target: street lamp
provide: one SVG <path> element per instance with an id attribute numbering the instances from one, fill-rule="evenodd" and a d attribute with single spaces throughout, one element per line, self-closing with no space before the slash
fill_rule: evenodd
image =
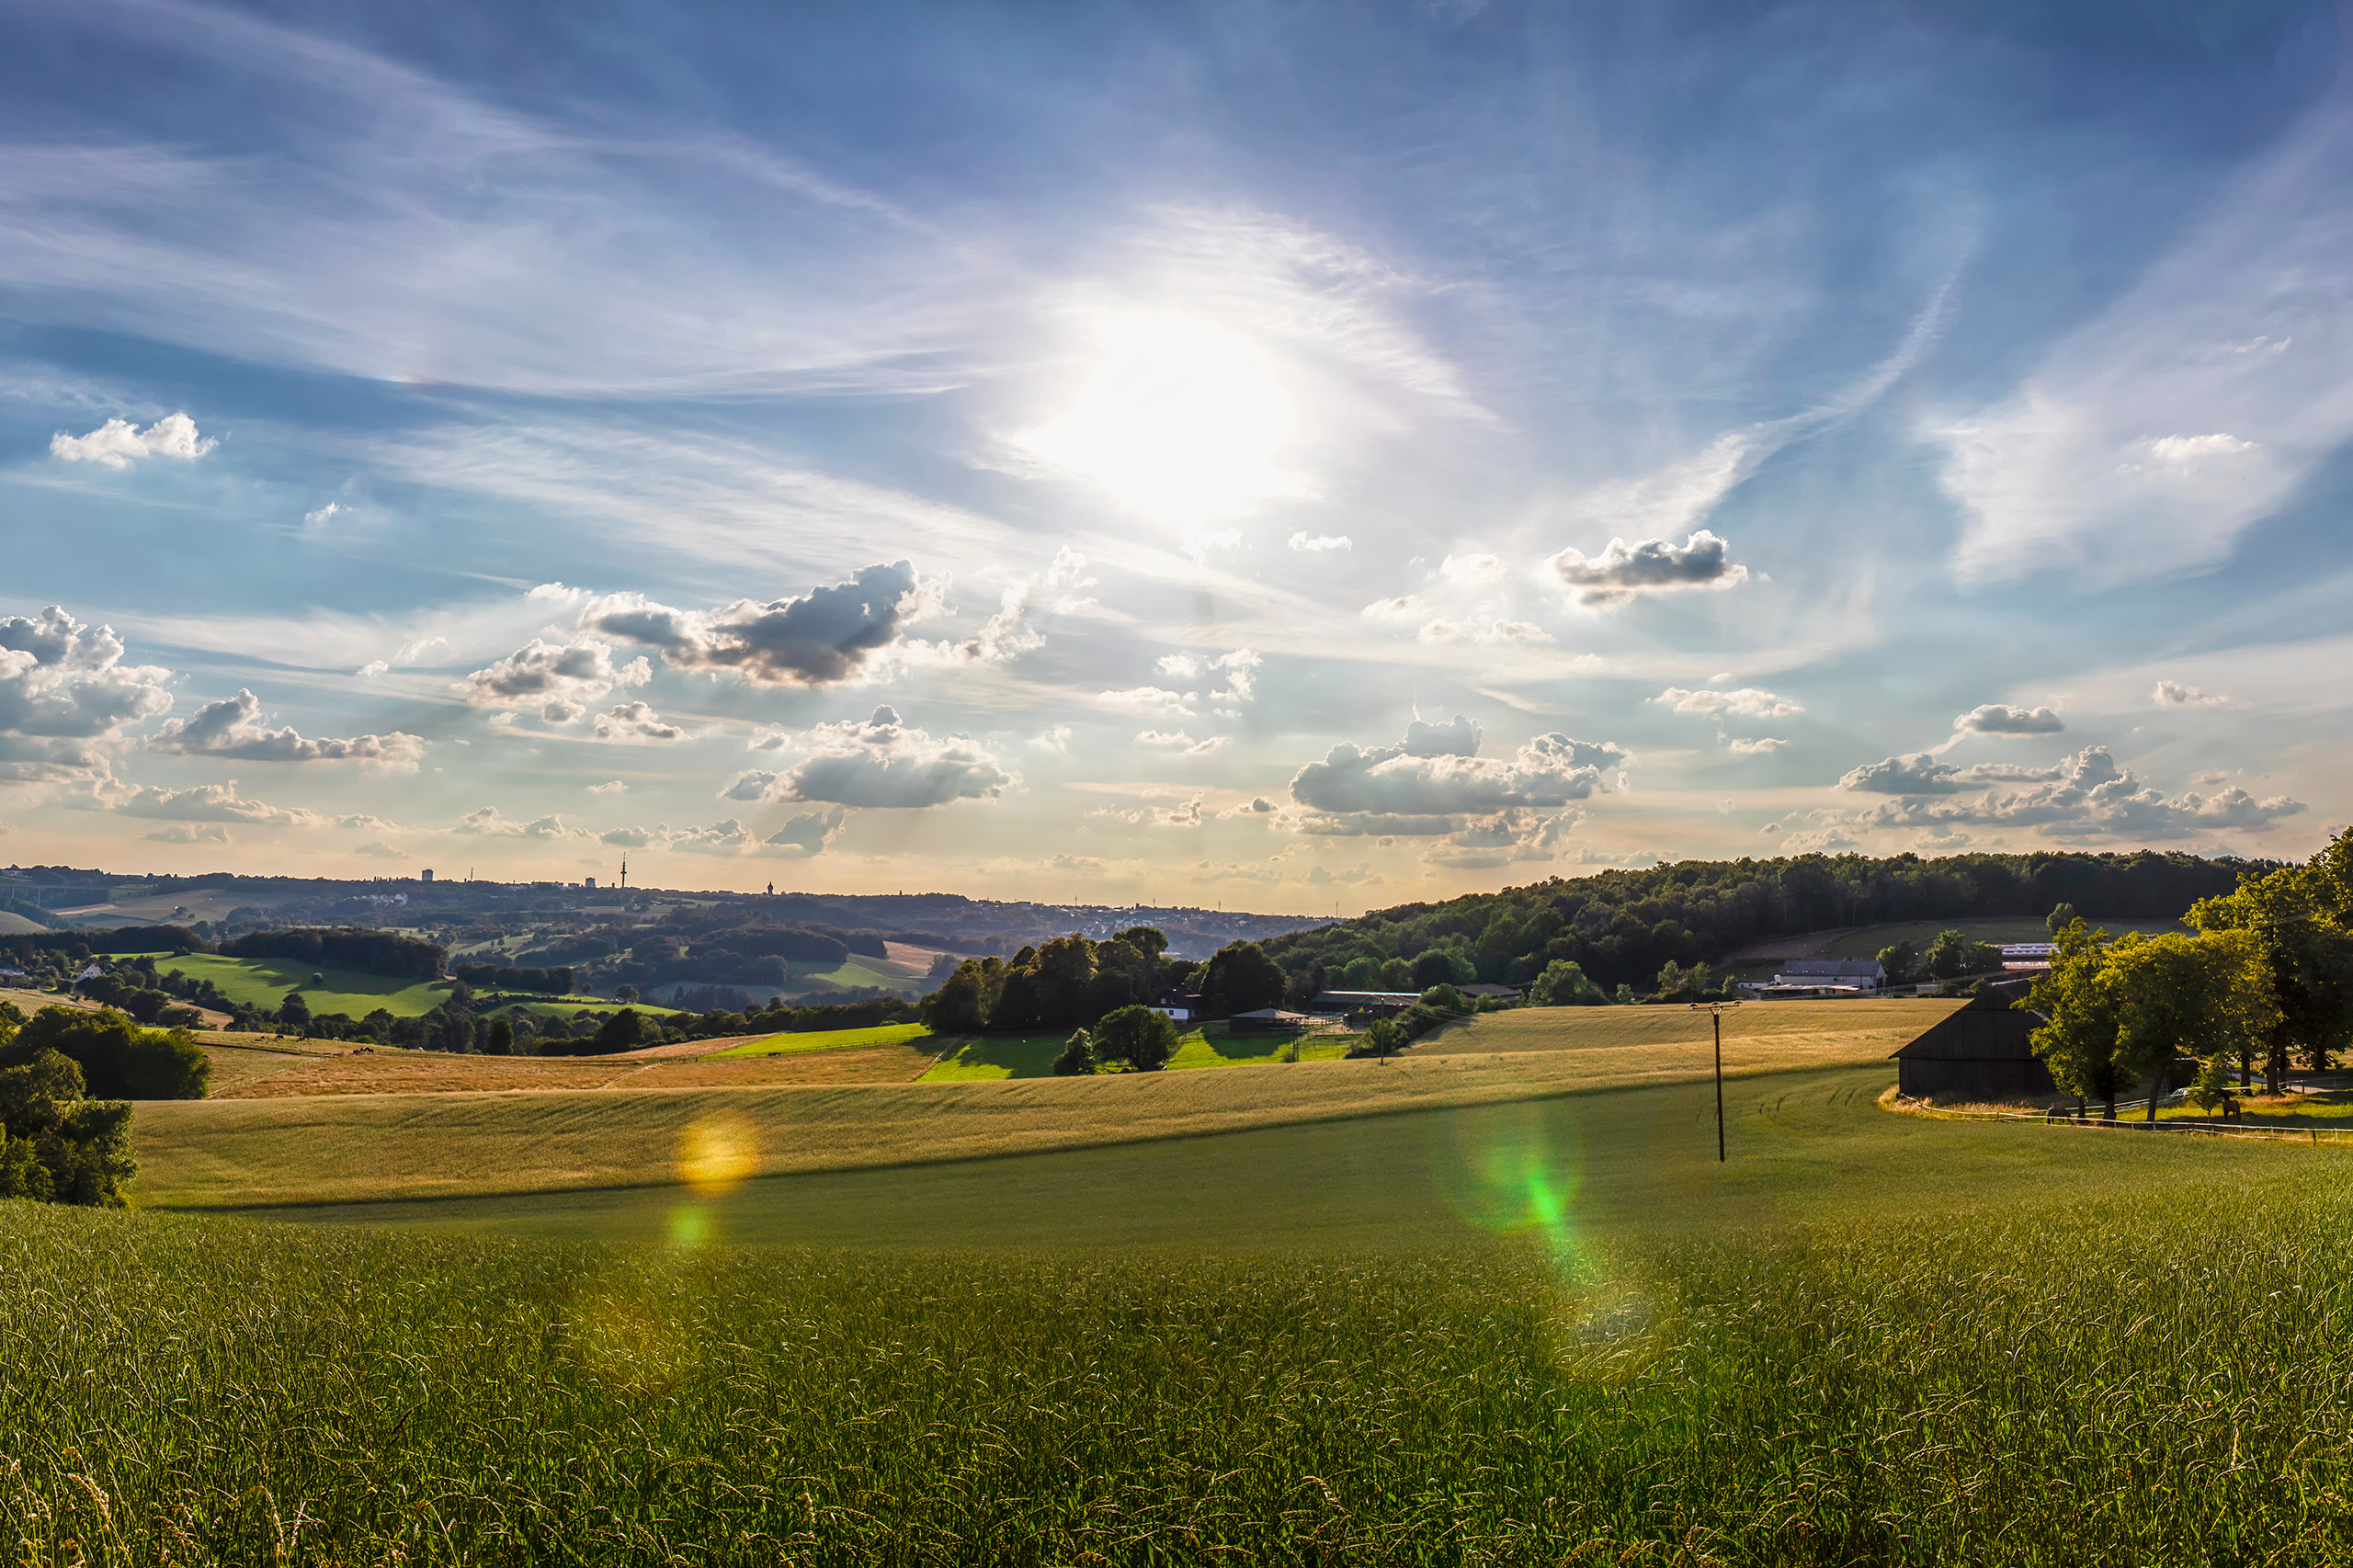
<path id="1" fill-rule="evenodd" d="M 1726 1161 L 1722 1085 L 1721 1020 L 1723 1010 L 1742 1005 L 1738 1000 L 1698 1003 L 1689 1005 L 1692 1010 L 1705 1010 L 1711 1013 L 1714 1041 L 1714 1068 L 1716 1111 L 1720 1164 Z"/>

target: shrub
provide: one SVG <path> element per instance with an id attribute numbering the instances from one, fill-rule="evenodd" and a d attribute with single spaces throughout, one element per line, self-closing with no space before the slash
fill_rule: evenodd
<path id="1" fill-rule="evenodd" d="M 1132 1005 L 1106 1015 L 1098 1023 L 1093 1036 L 1097 1054 L 1103 1060 L 1121 1062 L 1132 1072 L 1160 1071 L 1176 1051 L 1181 1037 L 1173 1021 L 1164 1014 L 1143 1005 Z"/>
<path id="2" fill-rule="evenodd" d="M 1052 1064 L 1052 1071 L 1057 1076 L 1088 1075 L 1096 1074 L 1097 1067 L 1091 1038 L 1087 1030 L 1081 1028 L 1073 1033 L 1063 1051 Z"/>

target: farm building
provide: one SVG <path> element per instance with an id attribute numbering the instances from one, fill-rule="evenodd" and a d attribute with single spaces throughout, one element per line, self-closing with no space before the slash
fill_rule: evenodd
<path id="1" fill-rule="evenodd" d="M 1229 1020 L 1229 1030 L 1234 1034 L 1276 1032 L 1280 1030 L 1303 1028 L 1316 1020 L 1305 1014 L 1271 1007 L 1233 1014 Z"/>
<path id="2" fill-rule="evenodd" d="M 1885 987 L 1885 971 L 1877 959 L 1833 960 L 1809 959 L 1790 960 L 1768 982 L 1742 982 L 1738 988 L 1744 994 L 1761 997 L 1813 997 L 1874 993 Z"/>
<path id="3" fill-rule="evenodd" d="M 2013 1009 L 2012 1003 L 2027 994 L 2022 983 L 1992 986 L 1893 1054 L 1899 1066 L 1899 1093 L 1915 1097 L 2001 1099 L 2054 1095 L 2058 1091 L 2046 1065 L 2032 1051 L 2029 1035 L 2044 1021 L 2040 1015 Z"/>
<path id="4" fill-rule="evenodd" d="M 1402 1011 L 1419 1001 L 1419 992 L 1329 990 L 1316 994 L 1309 1006 L 1317 1013 L 1380 1017 Z"/>
<path id="5" fill-rule="evenodd" d="M 1500 1000 L 1518 1001 L 1521 994 L 1518 988 L 1484 983 L 1457 985 L 1455 989 L 1459 994 L 1472 1000 Z"/>

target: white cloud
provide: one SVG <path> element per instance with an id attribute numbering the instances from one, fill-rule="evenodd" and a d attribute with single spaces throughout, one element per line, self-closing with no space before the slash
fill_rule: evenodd
<path id="1" fill-rule="evenodd" d="M 565 722 L 580 716 L 584 705 L 606 699 L 617 688 L 645 685 L 651 678 L 651 667 L 642 656 L 617 667 L 610 644 L 591 638 L 567 643 L 551 643 L 536 637 L 514 653 L 452 684 L 451 689 L 474 707 L 510 710 L 539 707 L 551 722 Z"/>
<path id="2" fill-rule="evenodd" d="M 413 858 L 407 853 L 382 840 L 372 840 L 356 846 L 351 853 L 358 856 L 381 859 L 405 859 Z"/>
<path id="3" fill-rule="evenodd" d="M 187 720 L 167 720 L 145 744 L 149 749 L 188 756 L 283 762 L 358 761 L 414 770 L 421 757 L 425 744 L 419 737 L 401 732 L 341 738 L 304 738 L 290 727 L 271 730 L 262 720 L 258 700 L 251 691 L 241 688 L 234 697 L 205 705 Z"/>
<path id="4" fill-rule="evenodd" d="M 1738 756 L 1768 755 L 1785 746 L 1790 743 L 1783 739 L 1769 737 L 1735 738 L 1727 743 L 1730 755 Z"/>
<path id="5" fill-rule="evenodd" d="M 865 566 L 849 581 L 812 590 L 801 597 L 763 602 L 743 599 L 710 611 L 678 610 L 628 593 L 594 599 L 579 613 L 578 629 L 654 649 L 668 665 L 688 670 L 732 670 L 746 682 L 817 687 L 852 682 L 870 675 L 872 662 L 899 640 L 905 628 L 940 610 L 938 586 L 921 583 L 909 562 Z M 1011 627 L 998 627 L 999 642 L 982 648 L 988 632 L 970 645 L 973 658 L 1008 656 L 1002 651 L 1021 640 Z"/>
<path id="6" fill-rule="evenodd" d="M 1165 675 L 1182 679 L 1189 679 L 1200 674 L 1202 666 L 1198 659 L 1188 653 L 1179 653 L 1160 657 L 1155 666 Z"/>
<path id="7" fill-rule="evenodd" d="M 1254 699 L 1256 673 L 1264 662 L 1260 654 L 1248 649 L 1238 649 L 1207 661 L 1209 668 L 1224 672 L 1227 687 L 1209 694 L 1211 702 L 1246 702 Z"/>
<path id="8" fill-rule="evenodd" d="M 1052 726 L 1029 739 L 1027 743 L 1032 748 L 1057 755 L 1066 755 L 1073 732 L 1072 727 L 1066 723 Z"/>
<path id="9" fill-rule="evenodd" d="M 213 844 L 226 846 L 233 842 L 225 824 L 218 823 L 194 824 L 182 823 L 153 831 L 141 836 L 143 841 L 176 844 Z"/>
<path id="10" fill-rule="evenodd" d="M 450 831 L 461 835 L 521 838 L 540 841 L 585 841 L 597 836 L 585 830 L 567 826 L 559 816 L 551 814 L 519 823 L 507 819 L 494 807 L 485 807 L 464 814 Z"/>
<path id="11" fill-rule="evenodd" d="M 260 825 L 313 827 L 327 825 L 331 819 L 303 808 L 274 806 L 240 796 L 234 778 L 222 783 L 200 785 L 176 790 L 151 786 L 129 786 L 101 780 L 94 797 L 102 809 L 135 817 L 180 822 L 241 823 Z M 359 819 L 343 819 L 356 825 Z"/>
<path id="12" fill-rule="evenodd" d="M 1352 540 L 1347 535 L 1321 535 L 1312 536 L 1302 530 L 1290 535 L 1287 547 L 1292 551 L 1315 553 L 1352 550 Z"/>
<path id="13" fill-rule="evenodd" d="M 1490 552 L 1475 552 L 1461 555 L 1449 554 L 1442 560 L 1439 575 L 1450 583 L 1473 586 L 1485 586 L 1500 582 L 1506 574 L 1506 568 L 1499 556 Z"/>
<path id="14" fill-rule="evenodd" d="M 1955 562 L 1965 578 L 2002 578 L 2075 570 L 2100 583 L 2132 581 L 2197 571 L 2222 562 L 2247 527 L 2279 509 L 2353 434 L 2353 120 L 2340 95 L 2320 95 L 2301 127 L 2219 186 L 2221 197 L 2200 222 L 2098 316 L 2057 343 L 2021 384 L 1999 403 L 1938 432 L 1949 449 L 1942 481 L 1967 517 Z"/>
<path id="15" fill-rule="evenodd" d="M 1221 750 L 1229 744 L 1230 737 L 1220 735 L 1211 736 L 1198 742 L 1184 731 L 1167 732 L 1147 730 L 1139 733 L 1136 738 L 1139 744 L 1154 747 L 1181 751 L 1184 755 L 1198 756 L 1211 755 Z"/>
<path id="16" fill-rule="evenodd" d="M 958 734 L 940 740 L 902 723 L 894 709 L 878 707 L 869 720 L 816 725 L 795 741 L 809 755 L 783 773 L 757 770 L 745 771 L 722 795 L 730 800 L 827 802 L 857 807 L 917 809 L 943 805 L 961 800 L 993 800 L 1020 780 L 977 743 Z"/>
<path id="17" fill-rule="evenodd" d="M 357 676 L 362 678 L 373 678 L 388 673 L 390 666 L 387 661 L 380 660 L 373 660 L 360 666 L 354 672 Z"/>
<path id="18" fill-rule="evenodd" d="M 1375 601 L 1365 606 L 1360 613 L 1364 618 L 1378 621 L 1398 622 L 1416 619 L 1425 612 L 1422 601 L 1415 596 L 1405 595 Z"/>
<path id="19" fill-rule="evenodd" d="M 1420 726 L 1419 749 L 1408 749 L 1417 737 L 1409 731 L 1408 743 L 1367 750 L 1344 743 L 1300 770 L 1290 785 L 1293 799 L 1309 811 L 1347 824 L 1340 831 L 1412 833 L 1417 829 L 1398 824 L 1404 819 L 1444 820 L 1452 832 L 1452 818 L 1472 813 L 1495 813 L 1518 808 L 1559 808 L 1606 789 L 1604 770 L 1631 763 L 1631 755 L 1613 744 L 1581 742 L 1557 733 L 1532 737 L 1508 761 L 1478 757 L 1459 750 L 1465 728 L 1475 745 L 1476 729 L 1459 718 L 1449 726 Z M 1303 831 L 1333 831 L 1328 823 Z"/>
<path id="20" fill-rule="evenodd" d="M 130 420 L 109 418 L 102 426 L 78 437 L 61 432 L 52 437 L 49 449 L 52 455 L 66 461 L 90 461 L 122 470 L 140 459 L 157 457 L 192 461 L 215 449 L 217 440 L 200 437 L 192 420 L 183 412 L 163 417 L 142 433 Z"/>
<path id="21" fill-rule="evenodd" d="M 595 736 L 601 741 L 640 743 L 665 743 L 685 739 L 689 733 L 681 726 L 665 720 L 649 705 L 642 700 L 632 700 L 610 709 L 597 716 L 594 728 Z"/>
<path id="22" fill-rule="evenodd" d="M 1097 699 L 1102 706 L 1119 711 L 1181 719 L 1197 718 L 1197 711 L 1188 705 L 1199 700 L 1198 693 L 1179 693 L 1154 687 L 1141 687 L 1120 691 L 1107 690 L 1098 693 Z"/>
<path id="23" fill-rule="evenodd" d="M 171 672 L 158 667 L 125 665 L 123 644 L 109 628 L 85 626 L 54 605 L 35 617 L 0 617 L 0 781 L 31 782 L 93 779 L 108 775 L 111 756 L 122 748 L 125 727 L 168 711 L 174 700 L 165 687 Z"/>
<path id="24" fill-rule="evenodd" d="M 619 794 L 625 793 L 629 788 L 627 783 L 618 778 L 587 787 L 587 792 L 595 794 Z"/>
<path id="25" fill-rule="evenodd" d="M 2168 679 L 2159 679 L 2153 693 L 2154 699 L 2159 707 L 2225 707 L 2230 705 L 2230 699 L 2224 694 L 2213 694 Z"/>
<path id="26" fill-rule="evenodd" d="M 1766 690 L 1751 688 L 1720 691 L 1670 687 L 1650 701 L 1665 705 L 1676 712 L 1698 715 L 1720 721 L 1729 716 L 1750 718 L 1780 718 L 1803 713 L 1803 707 Z"/>
<path id="27" fill-rule="evenodd" d="M 1749 579 L 1747 567 L 1729 561 L 1726 541 L 1704 528 L 1693 531 L 1680 547 L 1660 537 L 1630 543 L 1623 538 L 1613 538 L 1599 555 L 1589 557 L 1573 547 L 1563 550 L 1545 562 L 1585 606 L 1620 607 L 1644 593 L 1697 589 L 1725 590 Z"/>
<path id="28" fill-rule="evenodd" d="M 1956 717 L 1953 722 L 1954 732 L 1995 734 L 2039 734 L 2063 732 L 2065 726 L 2058 711 L 2047 706 L 2026 709 L 2002 704 L 1984 704 Z"/>
<path id="29" fill-rule="evenodd" d="M 1847 819 L 1859 826 L 1892 828 L 1984 825 L 2036 828 L 2045 836 L 2154 841 L 2177 839 L 2222 829 L 2261 831 L 2308 808 L 2285 795 L 2259 800 L 2239 788 L 2166 798 L 2116 765 L 2106 748 L 2093 745 L 2047 769 L 1949 768 L 1920 756 L 1894 759 L 1849 774 L 1842 786 L 1906 796 Z M 1955 795 L 1970 785 L 2003 782 L 2023 786 L 2007 792 L 1990 787 L 1974 801 L 1934 798 Z"/>
<path id="30" fill-rule="evenodd" d="M 323 528 L 339 516 L 347 516 L 352 509 L 337 502 L 330 502 L 320 507 L 305 513 L 302 521 L 307 528 Z"/>

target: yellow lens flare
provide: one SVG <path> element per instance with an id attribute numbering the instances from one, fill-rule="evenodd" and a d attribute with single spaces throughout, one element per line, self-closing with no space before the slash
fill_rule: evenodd
<path id="1" fill-rule="evenodd" d="M 702 1195 L 722 1195 L 757 1172 L 759 1142 L 750 1123 L 736 1114 L 722 1111 L 703 1115 L 688 1124 L 680 1134 L 675 1163 L 678 1179 Z"/>

